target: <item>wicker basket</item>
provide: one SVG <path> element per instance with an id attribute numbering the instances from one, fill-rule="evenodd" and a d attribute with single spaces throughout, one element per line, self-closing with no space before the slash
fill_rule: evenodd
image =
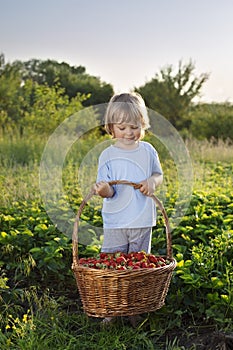
<path id="1" fill-rule="evenodd" d="M 95 194 L 92 189 L 82 202 L 78 211 L 74 225 L 72 240 L 73 252 L 73 260 L 72 269 L 75 277 L 85 313 L 89 316 L 96 317 L 119 316 L 127 316 L 154 311 L 162 307 L 165 301 L 173 271 L 176 266 L 176 262 L 172 255 L 171 238 L 171 234 L 167 215 L 162 204 L 154 194 L 152 197 L 162 212 L 164 219 L 166 228 L 167 250 L 167 254 L 166 259 L 170 260 L 170 264 L 159 268 L 152 268 L 133 270 L 100 270 L 79 265 L 78 250 L 78 224 L 83 208 L 89 199 Z M 141 185 L 122 180 L 120 181 L 110 181 L 109 185 L 120 184 L 132 185 L 137 190 Z"/>

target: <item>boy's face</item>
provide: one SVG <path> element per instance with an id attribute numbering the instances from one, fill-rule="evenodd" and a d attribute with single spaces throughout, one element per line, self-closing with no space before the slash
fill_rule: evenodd
<path id="1" fill-rule="evenodd" d="M 113 124 L 113 132 L 114 138 L 118 139 L 119 142 L 126 146 L 131 146 L 137 143 L 137 142 L 140 138 L 141 134 L 141 125 L 135 125 L 123 123 L 118 123 L 120 124 Z"/>

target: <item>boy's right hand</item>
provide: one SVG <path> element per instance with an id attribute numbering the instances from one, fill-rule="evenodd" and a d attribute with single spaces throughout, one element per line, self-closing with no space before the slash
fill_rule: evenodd
<path id="1" fill-rule="evenodd" d="M 114 191 L 113 187 L 108 184 L 107 182 L 102 181 L 100 182 L 95 184 L 94 186 L 95 194 L 96 194 L 104 198 L 109 198 L 113 196 L 114 195 Z"/>

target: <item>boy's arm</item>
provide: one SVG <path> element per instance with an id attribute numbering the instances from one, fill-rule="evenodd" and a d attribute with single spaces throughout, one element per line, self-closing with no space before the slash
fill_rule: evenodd
<path id="1" fill-rule="evenodd" d="M 145 195 L 149 196 L 153 195 L 156 188 L 162 184 L 163 180 L 163 175 L 158 173 L 154 173 L 152 176 L 145 180 L 141 182 L 142 187 L 141 185 L 140 191 Z"/>

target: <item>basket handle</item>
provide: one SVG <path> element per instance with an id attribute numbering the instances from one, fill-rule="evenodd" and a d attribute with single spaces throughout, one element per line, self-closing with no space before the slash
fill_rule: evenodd
<path id="1" fill-rule="evenodd" d="M 81 203 L 75 219 L 73 230 L 72 240 L 73 260 L 74 265 L 78 265 L 78 227 L 79 221 L 82 211 L 84 207 L 92 196 L 96 193 L 93 187 L 88 194 L 86 196 Z M 171 231 L 167 214 L 163 205 L 161 201 L 154 195 L 153 195 L 151 196 L 150 196 L 155 202 L 158 206 L 162 213 L 164 219 L 166 230 L 167 254 L 167 256 L 170 260 L 172 257 L 172 244 Z M 138 190 L 141 186 L 141 184 L 127 181 L 128 180 L 114 180 L 116 181 L 112 181 L 108 182 L 110 186 L 119 184 L 128 185 L 133 187 Z"/>

